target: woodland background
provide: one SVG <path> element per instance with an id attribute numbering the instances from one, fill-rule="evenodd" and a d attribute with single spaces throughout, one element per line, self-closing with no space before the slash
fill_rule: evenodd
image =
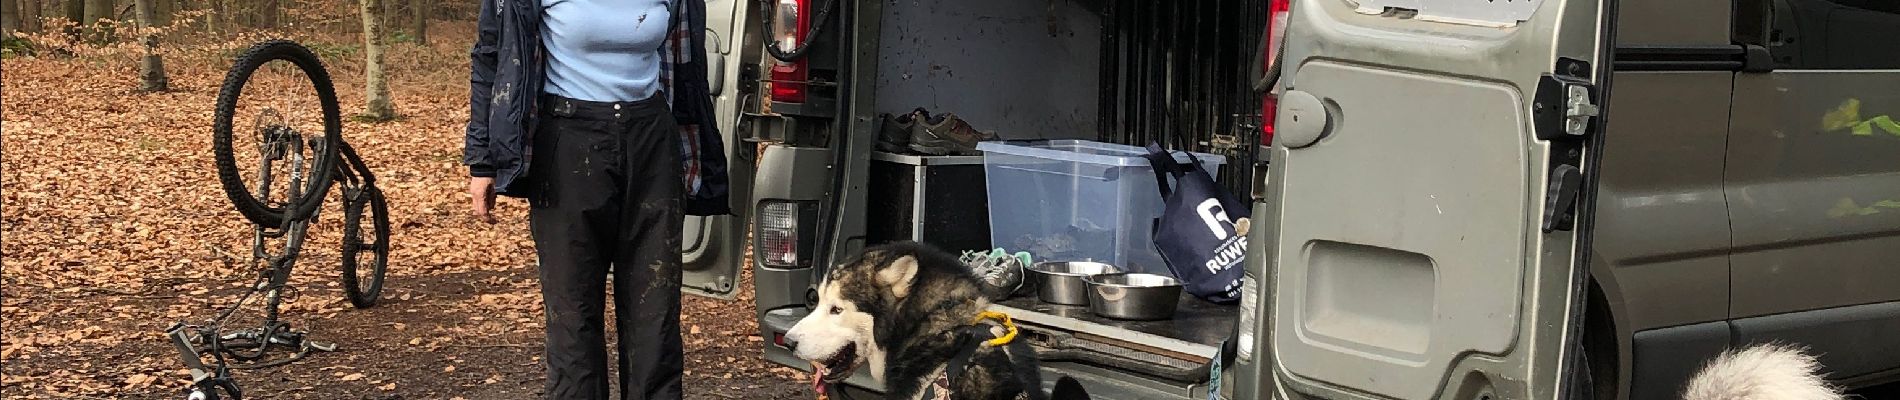
<path id="1" fill-rule="evenodd" d="M 0 54 L 0 287 L 0 396 L 9 399 L 182 399 L 188 378 L 162 331 L 177 321 L 203 321 L 235 300 L 256 275 L 248 260 L 251 229 L 219 190 L 211 152 L 211 115 L 219 84 L 234 57 L 254 42 L 274 38 L 294 39 L 320 54 L 335 83 L 345 115 L 344 135 L 374 170 L 390 202 L 393 232 L 389 275 L 381 304 L 369 309 L 352 309 L 336 286 L 341 211 L 320 213 L 293 277 L 283 319 L 341 348 L 274 369 L 235 372 L 249 399 L 535 399 L 542 385 L 542 313 L 524 204 L 506 200 L 499 211 L 500 225 L 482 224 L 469 217 L 465 169 L 458 164 L 467 115 L 468 61 L 478 3 L 469 1 L 289 0 L 0 0 L 5 32 Z M 763 361 L 749 293 L 732 301 L 687 298 L 684 308 L 688 399 L 810 397 L 802 374 Z"/>

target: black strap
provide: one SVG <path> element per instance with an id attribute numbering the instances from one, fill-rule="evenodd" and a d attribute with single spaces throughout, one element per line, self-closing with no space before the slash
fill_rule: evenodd
<path id="1" fill-rule="evenodd" d="M 1168 182 L 1171 176 L 1179 176 L 1183 173 L 1179 170 L 1179 164 L 1174 161 L 1170 152 L 1160 147 L 1159 142 L 1151 142 L 1147 147 L 1148 152 L 1142 156 L 1150 162 L 1160 193 L 1164 199 L 1172 195 L 1172 191 Z"/>
<path id="2" fill-rule="evenodd" d="M 956 340 L 956 346 L 960 349 L 958 353 L 950 359 L 945 368 L 946 377 L 953 384 L 958 381 L 964 369 L 973 357 L 975 352 L 987 341 L 995 338 L 990 329 L 990 325 L 980 323 L 961 328 Z"/>
<path id="3" fill-rule="evenodd" d="M 1026 398 L 1030 400 L 1045 400 L 1048 396 L 1042 392 L 1041 387 L 1040 371 L 1035 368 L 1012 368 L 1016 378 L 1023 385 L 1024 395 L 1017 398 Z M 1035 365 L 1037 361 L 1034 352 L 1019 342 L 1013 342 L 999 347 L 1014 366 Z"/>

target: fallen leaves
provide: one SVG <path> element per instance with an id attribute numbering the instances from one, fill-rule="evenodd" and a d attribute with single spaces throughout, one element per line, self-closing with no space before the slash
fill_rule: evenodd
<path id="1" fill-rule="evenodd" d="M 4 60 L 0 97 L 4 165 L 0 171 L 0 251 L 7 267 L 0 279 L 0 335 L 1 389 L 6 398 L 173 398 L 189 379 L 160 331 L 178 320 L 202 321 L 236 300 L 257 273 L 250 261 L 251 228 L 234 210 L 218 185 L 211 152 L 211 110 L 231 52 L 251 42 L 224 38 L 222 44 L 166 54 L 174 92 L 138 94 L 134 58 L 14 58 Z M 459 163 L 467 106 L 467 46 L 474 28 L 466 24 L 446 31 L 466 35 L 437 47 L 392 46 L 389 56 L 394 97 L 404 119 L 375 125 L 344 120 L 344 136 L 368 161 L 390 202 L 393 232 L 385 297 L 374 319 L 343 302 L 336 280 L 341 213 L 334 189 L 306 242 L 283 307 L 285 319 L 325 340 L 343 338 L 342 351 L 317 355 L 288 367 L 302 372 L 280 380 L 239 373 L 248 393 L 261 398 L 338 398 L 335 393 L 378 391 L 365 397 L 448 398 L 494 387 L 529 388 L 540 386 L 543 316 L 524 202 L 510 201 L 500 205 L 497 225 L 480 224 L 467 218 L 466 171 Z M 700 376 L 737 380 L 789 380 L 793 371 L 763 361 L 749 292 L 730 302 L 687 298 L 682 311 L 690 367 Z M 361 58 L 325 55 L 345 112 L 362 109 Z M 319 50 L 347 46 L 354 37 L 296 36 Z M 346 326 L 368 334 L 330 336 Z M 499 395 L 472 398 L 529 398 L 530 394 Z M 691 385 L 690 394 L 711 388 Z"/>
<path id="2" fill-rule="evenodd" d="M 130 388 L 139 388 L 150 385 L 158 381 L 160 378 L 151 375 L 141 374 L 135 374 L 126 378 L 125 385 Z"/>

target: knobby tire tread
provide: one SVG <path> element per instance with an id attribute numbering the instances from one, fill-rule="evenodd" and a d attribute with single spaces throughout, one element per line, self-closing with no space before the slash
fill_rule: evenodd
<path id="1" fill-rule="evenodd" d="M 346 299 L 359 309 L 375 306 L 383 287 L 387 264 L 390 229 L 386 201 L 380 190 L 372 186 L 366 186 L 361 199 L 353 202 L 346 201 L 342 242 L 344 246 L 340 278 Z M 365 211 L 371 219 L 374 248 L 358 249 L 354 246 L 361 241 L 363 234 L 361 224 Z M 374 256 L 371 265 L 359 265 L 357 251 L 372 251 Z M 366 266 L 369 270 L 367 277 L 360 274 Z M 365 281 L 369 284 L 366 288 L 358 284 Z"/>
<path id="2" fill-rule="evenodd" d="M 322 202 L 335 177 L 334 170 L 339 158 L 337 149 L 341 144 L 341 123 L 339 106 L 331 78 L 316 55 L 306 48 L 292 41 L 279 39 L 257 43 L 237 58 L 220 88 L 214 115 L 214 149 L 218 176 L 225 192 L 240 213 L 253 223 L 268 227 L 282 227 L 286 221 L 308 218 Z M 286 207 L 272 207 L 259 200 L 240 175 L 232 143 L 235 107 L 249 78 L 263 65 L 276 60 L 288 61 L 298 66 L 311 81 L 321 104 L 324 127 L 324 147 L 313 151 L 315 158 L 307 167 L 309 178 L 301 198 Z"/>

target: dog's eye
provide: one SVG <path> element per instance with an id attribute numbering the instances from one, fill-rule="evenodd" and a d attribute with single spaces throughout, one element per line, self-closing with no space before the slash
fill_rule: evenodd
<path id="1" fill-rule="evenodd" d="M 837 315 L 842 314 L 843 310 L 839 307 L 838 306 L 834 306 L 829 309 L 829 313 L 832 315 Z"/>

